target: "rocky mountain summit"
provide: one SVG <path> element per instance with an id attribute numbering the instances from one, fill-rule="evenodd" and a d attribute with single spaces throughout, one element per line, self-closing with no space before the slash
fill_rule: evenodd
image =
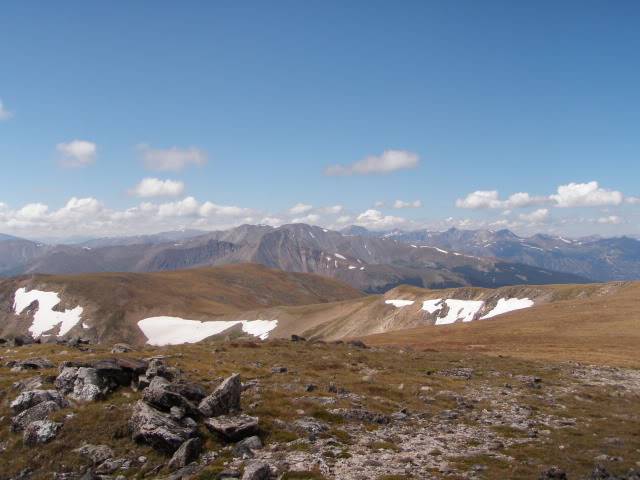
<path id="1" fill-rule="evenodd" d="M 187 346 L 135 348 L 125 344 L 110 347 L 81 344 L 16 344 L 2 347 L 0 374 L 0 479 L 114 479 L 137 478 L 188 479 L 427 479 L 448 478 L 637 479 L 640 472 L 637 436 L 640 420 L 636 407 L 640 398 L 640 374 L 637 369 L 566 362 L 541 362 L 463 353 L 450 353 L 367 346 L 363 341 L 325 343 L 294 336 L 289 340 L 204 342 Z"/>

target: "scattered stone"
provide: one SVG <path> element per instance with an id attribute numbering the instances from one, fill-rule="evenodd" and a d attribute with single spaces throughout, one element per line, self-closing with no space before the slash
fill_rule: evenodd
<path id="1" fill-rule="evenodd" d="M 269 480 L 271 474 L 271 470 L 270 466 L 266 463 L 259 461 L 252 461 L 246 465 L 242 476 L 240 480 Z"/>
<path id="2" fill-rule="evenodd" d="M 200 403 L 198 409 L 206 417 L 210 417 L 229 414 L 229 413 L 240 410 L 241 382 L 239 374 L 233 374 L 222 382 L 215 390 L 212 394 L 204 398 Z"/>
<path id="3" fill-rule="evenodd" d="M 28 370 L 47 369 L 54 368 L 54 364 L 47 359 L 43 357 L 34 357 L 29 359 L 11 362 L 12 371 L 20 372 L 18 371 Z"/>
<path id="4" fill-rule="evenodd" d="M 159 411 L 142 401 L 138 401 L 134 407 L 132 416 L 129 421 L 133 439 L 136 441 L 148 444 L 159 450 L 172 453 L 176 450 L 187 440 L 195 436 L 197 432 L 197 427 L 177 422 L 168 414 Z"/>
<path id="5" fill-rule="evenodd" d="M 351 409 L 339 408 L 337 409 L 330 410 L 330 413 L 337 415 L 349 421 L 357 421 L 378 424 L 382 425 L 390 423 L 391 419 L 389 416 L 359 408 Z"/>
<path id="6" fill-rule="evenodd" d="M 282 373 L 286 373 L 288 372 L 288 368 L 283 366 L 273 366 L 271 370 L 272 373 L 280 374 Z"/>
<path id="7" fill-rule="evenodd" d="M 567 476 L 564 471 L 557 467 L 552 467 L 544 471 L 543 471 L 539 477 L 539 480 L 567 480 Z"/>
<path id="8" fill-rule="evenodd" d="M 133 351 L 133 347 L 125 343 L 117 343 L 115 344 L 114 344 L 111 350 L 111 353 L 125 353 Z"/>
<path id="9" fill-rule="evenodd" d="M 306 338 L 295 334 L 292 334 L 291 337 L 291 341 L 294 342 L 306 342 Z"/>
<path id="10" fill-rule="evenodd" d="M 36 376 L 28 379 L 17 381 L 12 384 L 12 388 L 16 390 L 22 391 L 27 390 L 36 390 L 41 389 L 45 381 L 42 376 Z"/>
<path id="11" fill-rule="evenodd" d="M 224 415 L 212 418 L 205 419 L 205 425 L 211 432 L 220 434 L 226 441 L 236 442 L 242 440 L 243 438 L 257 434 L 258 430 L 258 418 L 243 414 L 236 416 L 228 416 Z"/>
<path id="12" fill-rule="evenodd" d="M 185 467 L 189 464 L 197 459 L 201 452 L 202 446 L 201 440 L 198 438 L 191 438 L 183 443 L 173 455 L 168 465 L 169 469 L 173 471 Z"/>
<path id="13" fill-rule="evenodd" d="M 77 453 L 91 461 L 93 465 L 99 464 L 114 457 L 114 452 L 110 447 L 106 445 L 101 445 L 85 444 L 73 451 Z"/>
<path id="14" fill-rule="evenodd" d="M 363 341 L 359 340 L 351 340 L 347 342 L 347 344 L 348 346 L 356 348 L 367 349 L 368 347 Z"/>
<path id="15" fill-rule="evenodd" d="M 154 358 L 149 361 L 148 367 L 145 373 L 146 377 L 150 380 L 157 376 L 163 377 L 170 381 L 173 380 L 179 376 L 179 372 L 177 369 L 167 366 L 163 359 L 159 358 Z"/>
<path id="16" fill-rule="evenodd" d="M 62 427 L 61 423 L 53 422 L 49 420 L 37 420 L 28 424 L 24 430 L 23 439 L 24 444 L 28 446 L 33 446 L 46 443 L 52 440 L 57 434 L 58 430 Z"/>
<path id="17" fill-rule="evenodd" d="M 310 440 L 314 441 L 318 435 L 324 432 L 328 431 L 329 427 L 326 423 L 318 420 L 312 417 L 306 417 L 301 419 L 296 420 L 293 424 L 296 429 L 301 431 L 307 434 Z"/>
<path id="18" fill-rule="evenodd" d="M 312 392 L 317 390 L 317 385 L 313 384 L 307 384 L 305 387 L 305 391 L 308 392 Z"/>

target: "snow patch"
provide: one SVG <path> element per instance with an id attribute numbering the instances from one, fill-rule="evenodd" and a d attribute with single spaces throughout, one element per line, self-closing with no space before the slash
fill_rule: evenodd
<path id="1" fill-rule="evenodd" d="M 337 258 L 344 260 L 347 260 L 345 259 L 347 258 L 342 255 L 338 253 L 336 253 L 333 255 Z"/>
<path id="2" fill-rule="evenodd" d="M 62 336 L 69 332 L 80 320 L 84 308 L 79 306 L 71 310 L 65 310 L 64 312 L 54 311 L 53 308 L 61 302 L 60 298 L 58 293 L 38 290 L 27 291 L 24 287 L 19 289 L 15 292 L 14 301 L 14 311 L 16 315 L 20 315 L 25 309 L 35 301 L 38 301 L 38 307 L 33 317 L 33 322 L 28 330 L 35 338 L 39 337 L 56 326 L 60 325 L 58 336 Z"/>
<path id="3" fill-rule="evenodd" d="M 479 319 L 486 319 L 494 317 L 508 312 L 526 308 L 528 308 L 534 305 L 534 302 L 528 298 L 511 298 L 507 299 L 503 298 L 500 298 L 497 303 L 495 307 L 488 313 Z"/>
<path id="4" fill-rule="evenodd" d="M 439 298 L 437 299 L 423 301 L 423 303 L 422 310 L 426 311 L 431 314 L 432 314 L 442 309 L 442 299 Z"/>
<path id="5" fill-rule="evenodd" d="M 278 320 L 246 320 L 224 321 L 207 321 L 189 320 L 176 317 L 161 316 L 146 318 L 139 321 L 138 326 L 147 338 L 147 343 L 154 346 L 175 345 L 186 343 L 196 343 L 210 336 L 218 334 L 238 324 L 242 324 L 242 331 L 250 335 L 258 337 L 263 340 L 268 338 L 270 332 L 277 327 Z"/>
<path id="6" fill-rule="evenodd" d="M 392 305 L 397 308 L 400 308 L 412 305 L 415 303 L 413 300 L 393 299 L 389 299 L 391 300 L 386 300 L 385 303 L 386 304 Z"/>

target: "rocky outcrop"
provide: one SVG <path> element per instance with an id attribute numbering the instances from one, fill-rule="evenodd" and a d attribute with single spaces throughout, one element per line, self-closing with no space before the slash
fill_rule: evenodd
<path id="1" fill-rule="evenodd" d="M 223 381 L 212 394 L 204 398 L 200 403 L 198 408 L 202 415 L 206 417 L 211 417 L 228 414 L 240 410 L 240 402 L 242 387 L 239 374 L 234 374 Z"/>
<path id="2" fill-rule="evenodd" d="M 107 460 L 112 459 L 115 455 L 113 451 L 110 447 L 106 445 L 101 445 L 85 444 L 73 451 L 79 454 L 83 457 L 91 461 L 92 465 L 97 465 Z"/>
<path id="3" fill-rule="evenodd" d="M 143 401 L 139 401 L 134 405 L 133 413 L 129 421 L 129 425 L 132 432 L 132 436 L 135 441 L 148 444 L 159 450 L 172 453 L 176 450 L 188 439 L 196 436 L 197 430 L 197 426 L 183 422 L 178 422 L 168 414 L 157 410 Z"/>

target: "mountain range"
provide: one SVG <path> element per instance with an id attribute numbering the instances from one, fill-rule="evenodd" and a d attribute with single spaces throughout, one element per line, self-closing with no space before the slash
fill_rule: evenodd
<path id="1" fill-rule="evenodd" d="M 370 293 L 383 292 L 402 284 L 433 288 L 459 287 L 464 286 L 495 287 L 517 284 L 584 283 L 591 280 L 572 271 L 561 272 L 524 262 L 449 250 L 414 240 L 409 233 L 407 239 L 401 233 L 381 234 L 359 230 L 357 235 L 350 231 L 340 232 L 303 224 L 291 224 L 275 228 L 263 225 L 245 225 L 228 230 L 204 233 L 193 231 L 172 232 L 147 236 L 99 239 L 75 245 L 49 245 L 11 237 L 0 241 L 0 275 L 7 276 L 38 273 L 61 274 L 103 272 L 152 272 L 241 263 L 256 263 L 290 272 L 314 273 L 341 280 L 362 291 Z"/>

